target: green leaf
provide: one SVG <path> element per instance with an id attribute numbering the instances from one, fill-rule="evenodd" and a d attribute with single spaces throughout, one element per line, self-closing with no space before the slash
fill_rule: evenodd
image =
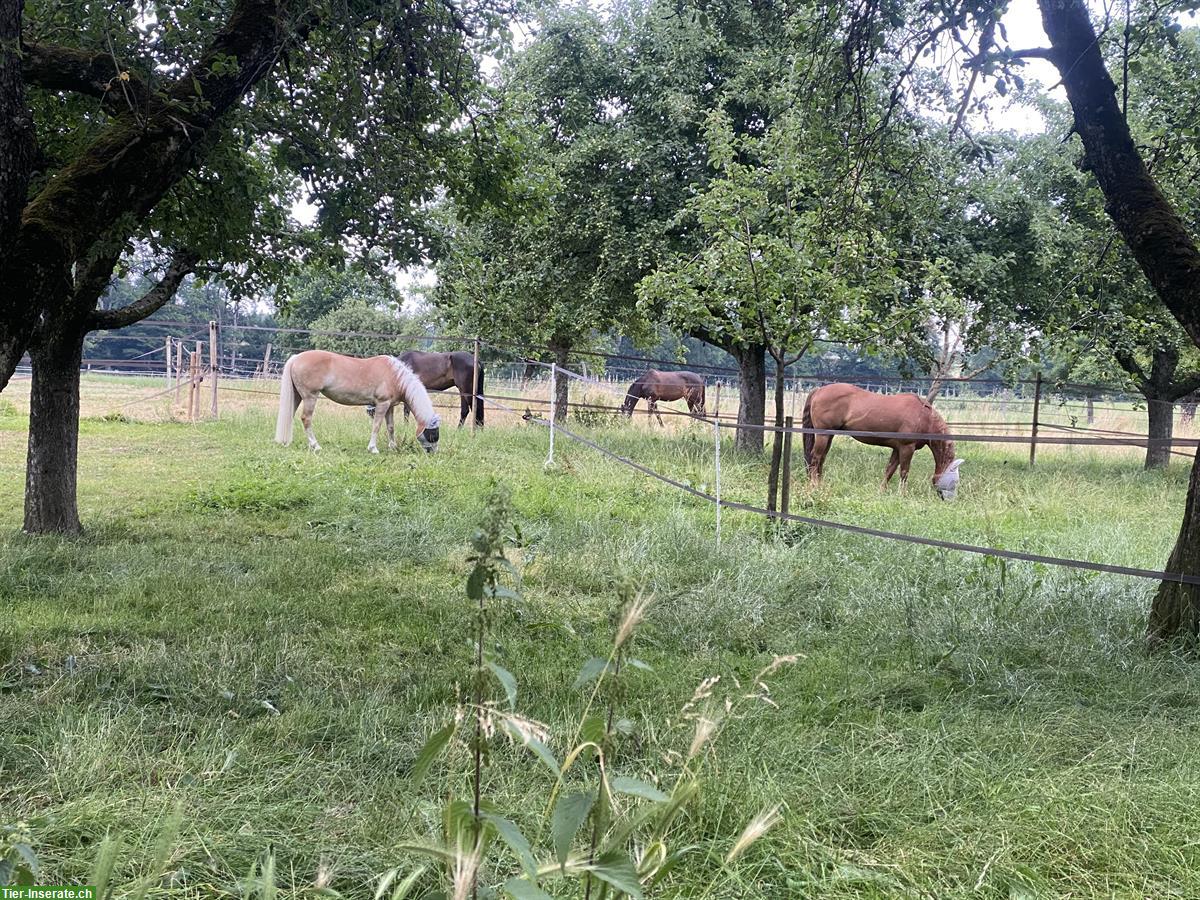
<path id="1" fill-rule="evenodd" d="M 611 787 L 616 792 L 657 802 L 665 802 L 669 799 L 668 795 L 651 785 L 643 781 L 629 777 L 618 776 L 611 779 Z"/>
<path id="2" fill-rule="evenodd" d="M 525 744 L 550 770 L 556 779 L 561 779 L 561 766 L 550 749 L 541 741 L 535 738 L 530 738 Z"/>
<path id="3" fill-rule="evenodd" d="M 481 812 L 481 817 L 492 825 L 500 838 L 517 856 L 526 875 L 531 879 L 535 878 L 537 869 L 531 846 L 529 842 L 515 823 L 508 819 L 493 813 Z"/>
<path id="4" fill-rule="evenodd" d="M 446 747 L 456 731 L 456 723 L 451 722 L 430 737 L 417 755 L 410 773 L 411 788 L 415 789 L 424 778 L 435 760 Z"/>
<path id="5" fill-rule="evenodd" d="M 586 820 L 595 798 L 591 793 L 575 792 L 560 796 L 552 813 L 551 824 L 552 839 L 557 861 L 565 870 L 565 863 L 575 836 Z"/>
<path id="6" fill-rule="evenodd" d="M 474 841 L 474 834 L 476 827 L 476 818 L 471 804 L 466 800 L 451 800 L 443 810 L 443 823 L 447 847 L 464 846 L 472 845 Z"/>
<path id="7" fill-rule="evenodd" d="M 587 661 L 581 669 L 579 674 L 574 683 L 573 689 L 579 689 L 598 677 L 608 669 L 608 660 L 600 658 L 592 658 Z"/>
<path id="8" fill-rule="evenodd" d="M 510 671 L 489 660 L 484 663 L 490 671 L 494 674 L 504 688 L 510 708 L 515 708 L 517 696 L 517 681 Z"/>
<path id="9" fill-rule="evenodd" d="M 580 736 L 584 742 L 589 742 L 603 747 L 607 736 L 607 731 L 604 719 L 597 715 L 590 715 L 585 718 L 580 726 Z"/>
<path id="10" fill-rule="evenodd" d="M 17 843 L 11 846 L 31 873 L 36 876 L 39 872 L 39 866 L 37 857 L 31 846 L 25 843 Z"/>
<path id="11" fill-rule="evenodd" d="M 610 850 L 588 867 L 595 876 L 615 888 L 638 900 L 643 896 L 641 885 L 636 869 L 629 857 L 621 850 Z"/>
<path id="12" fill-rule="evenodd" d="M 389 895 L 390 900 L 404 900 L 408 895 L 417 881 L 427 871 L 427 866 L 419 866 L 402 881 L 398 883 Z M 393 868 L 382 876 L 374 894 L 374 900 L 380 900 L 392 885 L 401 869 Z"/>
<path id="13" fill-rule="evenodd" d="M 516 900 L 554 900 L 551 896 L 543 891 L 529 880 L 521 878 L 513 878 L 504 884 L 503 891 Z"/>
<path id="14" fill-rule="evenodd" d="M 541 741 L 535 737 L 522 733 L 508 721 L 501 721 L 501 727 L 514 740 L 529 749 L 549 769 L 556 780 L 561 779 L 561 768 L 552 751 Z"/>
<path id="15" fill-rule="evenodd" d="M 483 597 L 485 583 L 487 576 L 487 570 L 482 566 L 476 566 L 471 572 L 467 581 L 466 591 L 469 599 L 477 601 Z"/>

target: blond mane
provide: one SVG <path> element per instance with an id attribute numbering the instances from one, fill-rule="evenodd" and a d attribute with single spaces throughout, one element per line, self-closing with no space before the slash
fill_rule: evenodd
<path id="1" fill-rule="evenodd" d="M 427 427 L 438 427 L 439 420 L 427 391 L 418 377 L 408 365 L 395 356 L 389 357 L 396 379 L 397 388 L 415 417 Z"/>

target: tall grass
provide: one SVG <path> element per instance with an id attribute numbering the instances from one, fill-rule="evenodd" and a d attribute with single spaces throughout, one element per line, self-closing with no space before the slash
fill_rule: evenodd
<path id="1" fill-rule="evenodd" d="M 688 851 L 649 888 L 664 897 L 1200 896 L 1196 851 L 1187 835 L 1200 825 L 1200 777 L 1188 762 L 1200 748 L 1200 681 L 1189 659 L 1143 655 L 1139 640 L 1152 583 L 979 559 L 800 527 L 772 536 L 755 517 L 727 513 L 722 547 L 714 546 L 712 509 L 564 441 L 545 472 L 545 432 L 535 428 L 445 432 L 440 453 L 365 454 L 366 417 L 317 414 L 323 453 L 273 447 L 267 416 L 250 411 L 197 427 L 91 420 L 82 425 L 81 506 L 89 533 L 73 542 L 18 535 L 24 421 L 0 416 L 0 823 L 26 822 L 43 882 L 86 881 L 104 859 L 120 894 L 150 877 L 148 896 L 176 897 L 257 892 L 289 897 L 373 895 L 381 874 L 399 867 L 389 892 L 426 864 L 398 850 L 412 836 L 444 835 L 443 809 L 469 787 L 473 764 L 462 743 L 435 758 L 414 788 L 420 750 L 469 694 L 476 643 L 464 593 L 473 539 L 495 478 L 508 485 L 521 546 L 508 550 L 521 589 L 484 648 L 517 680 L 520 716 L 544 726 L 560 772 L 593 691 L 594 743 L 612 742 L 610 777 L 632 777 L 670 796 L 685 770 L 701 773 L 702 788 L 672 822 L 666 852 Z M 1019 449 L 967 448 L 959 501 L 941 504 L 926 488 L 930 461 L 917 457 L 908 495 L 877 493 L 881 453 L 841 441 L 831 451 L 824 488 L 793 502 L 827 517 L 960 540 L 1151 567 L 1164 561 L 1182 509 L 1187 470 L 1144 474 L 1137 455 L 1047 454 L 1030 473 Z M 488 743 L 482 794 L 554 863 L 551 819 L 560 797 L 599 789 L 598 757 L 574 765 L 551 804 L 556 775 L 524 745 L 498 735 Z M 668 434 L 603 425 L 587 432 L 615 450 L 697 484 L 711 477 L 711 432 Z M 722 458 L 725 496 L 761 503 L 764 466 L 729 453 Z M 652 598 L 620 663 L 612 651 L 631 580 Z M 574 832 L 569 853 L 584 864 L 608 846 L 591 821 Z M 523 870 L 501 840 L 483 886 L 496 887 Z M 584 895 L 584 870 L 538 885 L 555 896 Z M 625 845 L 637 870 L 663 856 L 651 836 Z M 176 807 L 182 814 L 161 869 L 156 848 Z M 511 713 L 503 684 L 491 673 L 486 702 Z M 604 660 L 604 679 L 573 686 L 589 659 Z M 430 862 L 410 886 L 428 890 L 445 869 Z M 755 677 L 778 657 L 794 657 L 761 688 Z M 718 740 L 687 753 L 720 719 Z M 759 839 L 733 855 L 747 829 Z"/>

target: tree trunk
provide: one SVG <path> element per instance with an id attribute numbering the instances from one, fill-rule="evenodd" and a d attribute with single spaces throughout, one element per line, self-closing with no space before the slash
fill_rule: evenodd
<path id="1" fill-rule="evenodd" d="M 1052 60 L 1060 72 L 1075 118 L 1074 126 L 1084 145 L 1086 167 L 1093 172 L 1106 199 L 1106 210 L 1156 292 L 1196 345 L 1200 347 L 1200 248 L 1147 170 L 1116 100 L 1116 88 L 1106 68 L 1085 0 L 1039 0 L 1044 28 L 1054 49 Z M 1147 640 L 1153 647 L 1180 637 L 1196 639 L 1200 591 L 1195 587 L 1162 581 L 1154 599 L 1147 627 Z M 1196 497 L 1200 484 L 1200 453 L 1193 465 L 1183 521 L 1166 569 L 1187 574 L 1200 572 L 1200 524 L 1196 515 Z"/>
<path id="2" fill-rule="evenodd" d="M 1152 603 L 1147 628 L 1147 643 L 1153 649 L 1168 643 L 1182 641 L 1193 644 L 1200 635 L 1200 586 L 1165 581 L 1160 583 Z M 1200 492 L 1200 453 L 1192 467 L 1183 520 L 1176 543 L 1166 565 L 1166 571 L 1192 574 L 1200 572 L 1200 511 L 1196 510 L 1197 496 Z"/>
<path id="3" fill-rule="evenodd" d="M 768 484 L 767 510 L 773 512 L 778 508 L 777 504 L 780 468 L 782 456 L 783 436 L 782 432 L 776 431 L 773 435 Z M 784 404 L 785 396 L 785 368 L 781 356 L 775 358 L 776 377 L 774 394 L 775 404 L 775 428 L 783 428 L 785 424 Z"/>
<path id="4" fill-rule="evenodd" d="M 569 387 L 570 377 L 564 374 L 560 374 L 556 377 L 554 418 L 556 422 L 565 423 L 567 418 L 569 395 Z M 560 370 L 566 368 L 569 360 L 570 347 L 565 345 L 552 345 L 555 363 Z"/>
<path id="5" fill-rule="evenodd" d="M 764 447 L 764 434 L 761 428 L 742 428 L 741 425 L 762 426 L 765 422 L 766 368 L 765 348 L 761 345 L 752 345 L 747 348 L 734 348 L 731 352 L 737 360 L 739 368 L 739 388 L 738 427 L 734 446 L 738 451 L 761 454 Z"/>
<path id="6" fill-rule="evenodd" d="M 85 331 L 70 328 L 40 341 L 30 350 L 33 368 L 26 477 L 24 531 L 34 534 L 78 534 L 81 530 L 76 501 L 76 481 L 80 395 L 80 369 Z"/>
<path id="7" fill-rule="evenodd" d="M 1146 396 L 1148 412 L 1148 435 L 1151 441 L 1147 446 L 1144 466 L 1147 470 L 1167 468 L 1170 460 L 1171 446 L 1169 442 L 1173 434 L 1174 407 L 1170 400 L 1160 397 Z"/>

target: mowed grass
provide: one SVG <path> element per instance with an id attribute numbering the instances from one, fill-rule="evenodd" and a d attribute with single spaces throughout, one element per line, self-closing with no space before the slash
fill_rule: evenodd
<path id="1" fill-rule="evenodd" d="M 678 823 L 675 844 L 695 847 L 656 893 L 671 897 L 1200 897 L 1200 678 L 1192 661 L 1140 649 L 1151 582 L 983 559 L 810 528 L 770 533 L 758 517 L 726 511 L 718 549 L 712 508 L 560 437 L 546 470 L 547 433 L 534 425 L 443 433 L 441 453 L 420 455 L 408 434 L 400 452 L 366 455 L 366 417 L 322 402 L 315 417 L 323 453 L 274 446 L 267 404 L 200 425 L 85 419 L 81 439 L 80 499 L 88 534 L 73 541 L 19 535 L 26 420 L 10 405 L 0 419 L 0 821 L 29 821 L 48 883 L 86 879 L 105 834 L 122 835 L 118 874 L 130 882 L 145 870 L 162 823 L 179 807 L 183 817 L 157 897 L 233 895 L 256 857 L 271 847 L 285 896 L 314 896 L 316 883 L 368 897 L 379 872 L 415 862 L 396 849 L 407 837 L 433 834 L 445 797 L 465 792 L 461 752 L 414 790 L 408 773 L 425 738 L 452 716 L 469 673 L 466 547 L 495 479 L 511 488 L 521 530 L 522 609 L 499 620 L 493 639 L 520 683 L 519 709 L 550 726 L 560 755 L 587 696 L 571 685 L 583 661 L 608 649 L 619 584 L 632 579 L 656 598 L 636 650 L 654 669 L 631 680 L 621 713 L 636 724 L 613 766 L 644 780 L 672 774 L 692 735 L 678 712 L 704 678 L 720 676 L 715 695 L 740 697 L 775 655 L 803 654 L 770 679 L 773 704 L 741 705 L 711 748 L 700 802 Z M 960 499 L 943 504 L 929 491 L 930 454 L 919 455 L 908 494 L 877 492 L 886 453 L 839 440 L 830 454 L 827 483 L 813 497 L 797 485 L 792 507 L 812 515 L 936 537 L 1153 568 L 1165 561 L 1184 504 L 1186 466 L 1146 475 L 1137 452 L 1047 451 L 1030 472 L 1024 447 L 966 446 Z M 590 437 L 667 475 L 712 489 L 712 432 L 698 424 L 666 435 L 640 428 L 583 428 Z M 486 773 L 485 793 L 531 834 L 538 833 L 552 779 L 526 756 L 499 744 Z M 722 476 L 725 497 L 762 504 L 764 462 L 738 458 L 726 443 Z M 720 862 L 749 818 L 779 802 L 785 818 L 728 872 Z"/>

